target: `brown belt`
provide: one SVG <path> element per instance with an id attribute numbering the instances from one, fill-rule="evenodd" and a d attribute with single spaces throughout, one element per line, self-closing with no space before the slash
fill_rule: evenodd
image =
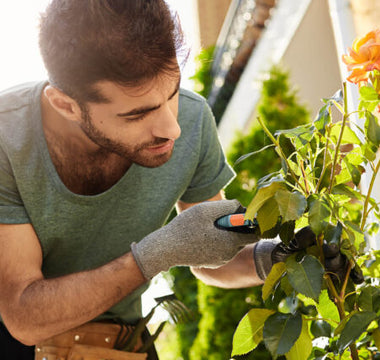
<path id="1" fill-rule="evenodd" d="M 99 322 L 87 323 L 81 326 L 61 334 L 48 339 L 36 345 L 35 350 L 35 360 L 130 360 L 143 360 L 147 359 L 147 353 L 138 353 L 115 350 L 115 348 L 119 348 L 121 344 L 126 342 L 133 332 L 134 327 L 130 326 Z M 142 344 L 140 337 L 135 345 L 133 350 L 140 348 Z"/>

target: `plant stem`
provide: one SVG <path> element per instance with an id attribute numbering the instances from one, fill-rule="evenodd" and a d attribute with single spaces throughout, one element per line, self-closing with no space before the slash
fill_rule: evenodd
<path id="1" fill-rule="evenodd" d="M 328 135 L 327 133 L 326 143 L 324 151 L 323 164 L 321 174 L 320 174 L 318 182 L 314 191 L 316 194 L 318 191 L 325 173 L 327 169 L 327 156 L 328 152 L 329 140 L 331 129 L 330 125 L 327 129 Z"/>
<path id="2" fill-rule="evenodd" d="M 341 292 L 341 295 L 339 295 L 329 275 L 326 275 L 327 285 L 331 292 L 333 294 L 340 318 L 342 320 L 346 317 L 345 313 L 344 306 L 345 299 L 344 294 L 347 283 L 346 278 Z M 349 347 L 350 348 L 351 356 L 352 360 L 359 360 L 359 357 L 357 349 L 355 343 L 351 343 Z M 349 270 L 350 270 L 352 265 L 350 263 Z M 349 271 L 347 271 L 347 272 L 349 276 Z M 348 276 L 346 275 L 347 280 Z M 343 292 L 343 297 L 342 295 Z"/>
<path id="3" fill-rule="evenodd" d="M 350 260 L 347 267 L 347 271 L 345 277 L 342 287 L 340 295 L 341 298 L 345 298 L 346 286 L 347 288 L 348 281 L 353 264 L 352 260 Z"/>
<path id="4" fill-rule="evenodd" d="M 378 171 L 379 173 L 380 165 L 380 160 L 379 160 L 373 173 L 371 179 L 367 194 L 365 200 L 363 208 L 363 212 L 360 229 L 363 231 L 369 212 L 367 212 L 369 201 L 371 194 L 375 181 Z"/>
<path id="5" fill-rule="evenodd" d="M 335 150 L 334 158 L 332 166 L 332 168 L 330 176 L 330 182 L 328 190 L 328 193 L 332 193 L 331 192 L 333 186 L 336 167 L 338 160 L 338 156 L 340 152 L 340 148 L 343 136 L 343 134 L 348 116 L 347 95 L 346 83 L 344 81 L 343 85 L 344 105 L 344 109 L 342 125 L 339 135 Z"/>
<path id="6" fill-rule="evenodd" d="M 305 172 L 303 160 L 300 165 L 301 171 L 303 176 L 305 187 L 306 194 L 309 194 L 310 192 L 309 187 L 307 181 L 306 173 Z"/>
<path id="7" fill-rule="evenodd" d="M 279 151 L 279 155 L 285 162 L 293 178 L 298 185 L 302 190 L 305 194 L 306 192 L 306 191 L 302 185 L 298 180 L 297 176 L 296 176 L 291 168 L 285 155 L 283 152 L 279 143 L 271 133 L 260 118 L 261 117 L 257 117 L 257 119 L 259 123 L 262 127 L 264 131 Z"/>
<path id="8" fill-rule="evenodd" d="M 351 352 L 351 358 L 354 360 L 360 360 L 359 357 L 357 349 L 355 345 L 355 343 L 351 343 L 349 347 Z"/>

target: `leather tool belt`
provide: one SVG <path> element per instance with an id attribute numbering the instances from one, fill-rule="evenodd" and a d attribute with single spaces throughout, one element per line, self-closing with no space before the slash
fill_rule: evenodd
<path id="1" fill-rule="evenodd" d="M 35 360 L 143 360 L 147 359 L 147 353 L 139 353 L 116 350 L 121 348 L 126 343 L 133 333 L 134 327 L 127 325 L 121 325 L 113 323 L 94 322 L 88 323 L 76 328 L 48 339 L 36 345 L 35 350 Z M 141 347 L 142 343 L 141 338 L 139 338 L 132 351 Z"/>

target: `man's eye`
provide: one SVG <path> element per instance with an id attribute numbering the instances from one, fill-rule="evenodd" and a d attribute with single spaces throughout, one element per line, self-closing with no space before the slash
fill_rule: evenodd
<path id="1" fill-rule="evenodd" d="M 145 113 L 143 114 L 141 114 L 132 116 L 124 117 L 123 119 L 127 122 L 132 122 L 141 120 L 145 118 L 147 114 Z"/>

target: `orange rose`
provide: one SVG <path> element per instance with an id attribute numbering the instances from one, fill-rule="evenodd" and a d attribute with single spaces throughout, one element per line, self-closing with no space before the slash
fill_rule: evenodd
<path id="1" fill-rule="evenodd" d="M 380 70 L 380 29 L 377 29 L 366 34 L 364 37 L 355 39 L 352 48 L 348 49 L 350 55 L 342 55 L 343 62 L 347 65 L 347 69 L 352 72 L 347 80 L 354 83 L 368 82 L 369 72 L 373 70 Z"/>

